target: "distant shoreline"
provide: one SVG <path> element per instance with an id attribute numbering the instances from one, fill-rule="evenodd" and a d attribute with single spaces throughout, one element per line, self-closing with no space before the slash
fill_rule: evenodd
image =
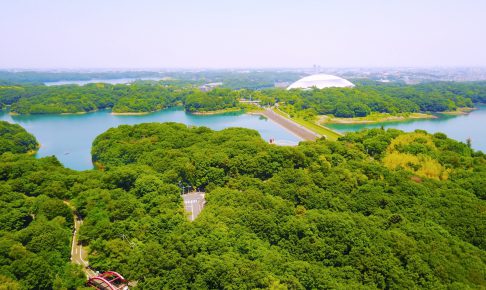
<path id="1" fill-rule="evenodd" d="M 466 115 L 473 111 L 479 109 L 476 107 L 471 107 L 473 108 L 468 107 L 466 108 L 458 108 L 457 110 L 453 111 L 448 111 L 440 112 L 437 114 L 450 115 L 454 116 L 461 115 Z"/>
<path id="2" fill-rule="evenodd" d="M 214 115 L 227 113 L 238 112 L 244 112 L 244 110 L 240 108 L 231 108 L 227 109 L 218 110 L 210 111 L 197 111 L 193 112 L 187 111 L 185 112 L 195 115 Z"/>
<path id="3" fill-rule="evenodd" d="M 366 117 L 344 118 L 339 118 L 326 115 L 320 115 L 317 124 L 369 124 L 385 122 L 402 122 L 417 119 L 435 119 L 441 117 L 436 115 L 446 115 L 453 116 L 466 115 L 473 111 L 479 109 L 476 107 L 469 107 L 465 108 L 458 108 L 457 110 L 453 111 L 418 113 L 413 113 L 396 115 L 386 114 L 372 114 Z M 226 109 L 211 111 L 198 111 L 192 112 L 185 110 L 186 113 L 194 115 L 216 115 L 228 113 L 235 113 L 239 112 L 248 114 L 261 115 L 263 110 L 247 110 L 240 108 L 230 108 Z M 100 109 L 96 109 L 98 110 L 74 112 L 50 113 L 35 113 L 21 114 L 16 112 L 8 111 L 8 114 L 13 116 L 30 115 L 80 115 L 100 111 Z M 145 115 L 168 109 L 166 108 L 160 110 L 144 112 L 110 112 L 111 115 L 118 116 L 130 116 Z"/>
<path id="4" fill-rule="evenodd" d="M 123 116 L 124 115 L 145 115 L 156 112 L 157 111 L 153 111 L 149 112 L 112 112 L 109 114 L 114 115 L 116 116 L 117 115 Z"/>
<path id="5" fill-rule="evenodd" d="M 428 119 L 436 119 L 441 117 L 436 115 L 448 115 L 453 116 L 466 115 L 473 111 L 477 109 L 476 107 L 472 108 L 468 107 L 466 108 L 459 108 L 454 111 L 450 111 L 427 113 L 411 113 L 402 115 L 398 115 L 382 114 L 384 115 L 376 114 L 374 115 L 372 114 L 366 117 L 346 118 L 336 118 L 331 116 L 325 115 L 319 116 L 318 124 L 370 124 L 386 122 L 404 122 L 409 120 Z"/>
<path id="6" fill-rule="evenodd" d="M 369 119 L 369 117 L 345 118 L 339 118 L 331 117 L 326 115 L 320 116 L 318 123 L 331 124 L 369 124 L 385 122 L 389 122 L 404 121 L 416 119 L 434 119 L 439 117 L 431 114 L 419 113 L 412 113 L 408 116 L 392 115 L 376 116 L 376 119 Z"/>
<path id="7" fill-rule="evenodd" d="M 89 111 L 71 112 L 53 113 L 34 113 L 22 114 L 15 112 L 13 112 L 9 111 L 8 114 L 12 116 L 32 115 L 79 115 L 96 112 L 99 111 L 98 109 L 96 110 Z"/>
<path id="8" fill-rule="evenodd" d="M 98 110 L 93 110 L 95 111 L 84 112 L 86 111 L 80 112 L 73 112 L 71 113 L 72 112 L 66 113 L 60 113 L 60 115 L 78 115 L 85 114 L 97 111 Z"/>

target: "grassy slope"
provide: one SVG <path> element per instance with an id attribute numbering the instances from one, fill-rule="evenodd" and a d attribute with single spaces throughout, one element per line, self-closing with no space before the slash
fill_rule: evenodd
<path id="1" fill-rule="evenodd" d="M 383 122 L 392 121 L 405 121 L 415 119 L 429 119 L 436 118 L 436 116 L 430 114 L 420 113 L 407 113 L 399 114 L 377 113 L 374 112 L 369 115 L 365 117 L 343 118 L 336 117 L 324 115 L 319 115 L 319 123 L 323 122 L 324 123 L 350 124 L 371 123 Z"/>
<path id="2" fill-rule="evenodd" d="M 325 135 L 330 140 L 338 140 L 336 139 L 343 135 L 339 133 L 328 128 L 309 121 L 297 117 L 291 118 L 284 112 L 278 109 L 274 109 L 275 112 L 280 115 L 286 118 L 290 119 L 312 131 L 321 135 Z"/>

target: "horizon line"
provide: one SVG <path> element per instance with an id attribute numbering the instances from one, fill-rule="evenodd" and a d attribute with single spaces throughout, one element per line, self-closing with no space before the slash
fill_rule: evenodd
<path id="1" fill-rule="evenodd" d="M 60 72 L 77 72 L 88 71 L 111 72 L 126 72 L 130 71 L 143 72 L 152 72 L 173 71 L 217 71 L 246 70 L 306 70 L 319 69 L 323 70 L 328 69 L 486 69 L 486 65 L 432 65 L 428 66 L 424 65 L 396 66 L 330 66 L 312 65 L 314 66 L 290 67 L 281 66 L 283 67 L 264 67 L 266 66 L 259 67 L 255 66 L 251 67 L 0 67 L 0 71 L 19 72 L 51 72 L 55 71 Z"/>

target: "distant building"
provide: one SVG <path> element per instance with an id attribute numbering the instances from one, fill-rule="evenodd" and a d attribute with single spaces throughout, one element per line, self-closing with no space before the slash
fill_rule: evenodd
<path id="1" fill-rule="evenodd" d="M 249 104 L 260 106 L 260 102 L 262 101 L 258 100 L 251 100 L 242 98 L 242 99 L 237 100 L 240 102 L 238 103 Z"/>
<path id="2" fill-rule="evenodd" d="M 224 83 L 220 82 L 215 82 L 211 83 L 208 83 L 200 86 L 199 89 L 202 91 L 206 92 L 211 90 L 222 85 Z"/>
<path id="3" fill-rule="evenodd" d="M 292 84 L 287 88 L 288 90 L 293 89 L 306 89 L 317 88 L 319 89 L 333 87 L 354 87 L 355 85 L 347 80 L 333 75 L 321 74 L 314 75 L 308 76 L 297 81 Z"/>

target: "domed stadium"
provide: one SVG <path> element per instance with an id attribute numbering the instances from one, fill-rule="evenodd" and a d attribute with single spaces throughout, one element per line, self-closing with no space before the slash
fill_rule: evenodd
<path id="1" fill-rule="evenodd" d="M 317 74 L 302 78 L 289 86 L 286 90 L 295 89 L 310 89 L 315 87 L 319 89 L 333 87 L 354 87 L 355 85 L 347 80 L 333 75 L 321 74 Z"/>

